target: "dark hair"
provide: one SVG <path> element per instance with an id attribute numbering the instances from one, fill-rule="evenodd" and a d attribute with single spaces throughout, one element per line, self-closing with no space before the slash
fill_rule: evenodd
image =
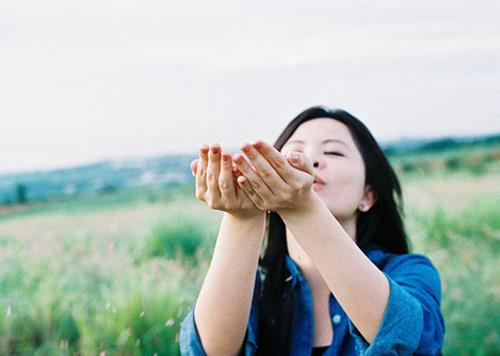
<path id="1" fill-rule="evenodd" d="M 400 184 L 394 171 L 380 147 L 366 126 L 359 120 L 344 110 L 338 109 L 332 109 L 325 106 L 315 106 L 305 110 L 290 122 L 274 143 L 274 147 L 280 151 L 285 143 L 302 123 L 317 118 L 329 118 L 340 121 L 347 126 L 362 157 L 365 167 L 365 184 L 371 186 L 377 199 L 369 211 L 358 214 L 356 233 L 356 243 L 365 253 L 368 249 L 377 248 L 398 254 L 410 253 L 402 218 L 403 212 L 402 194 Z M 277 213 L 272 212 L 267 214 L 266 223 L 266 234 L 264 244 L 264 253 L 259 260 L 259 269 L 263 276 L 262 288 L 260 292 L 259 345 L 258 353 L 262 355 L 289 355 L 289 347 L 290 329 L 292 318 L 292 298 L 291 283 L 286 282 L 288 275 L 285 260 L 287 254 L 286 231 L 285 224 Z"/>

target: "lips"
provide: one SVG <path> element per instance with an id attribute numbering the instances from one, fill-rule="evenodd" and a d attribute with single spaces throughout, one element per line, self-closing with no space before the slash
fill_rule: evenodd
<path id="1" fill-rule="evenodd" d="M 325 183 L 320 177 L 315 175 L 314 178 L 313 184 L 314 183 L 322 184 L 324 185 Z"/>

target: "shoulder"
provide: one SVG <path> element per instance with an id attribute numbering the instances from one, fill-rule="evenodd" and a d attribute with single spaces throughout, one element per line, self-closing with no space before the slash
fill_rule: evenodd
<path id="1" fill-rule="evenodd" d="M 399 274 L 406 274 L 410 275 L 424 273 L 427 275 L 432 274 L 438 275 L 438 271 L 436 267 L 429 257 L 425 255 L 417 253 L 410 253 L 406 254 L 390 254 L 390 258 L 385 265 L 384 270 L 385 272 Z"/>
<path id="2" fill-rule="evenodd" d="M 434 295 L 439 299 L 441 298 L 441 282 L 438 270 L 429 257 L 423 254 L 418 253 L 396 254 L 380 248 L 371 249 L 366 252 L 367 257 L 382 271 L 389 277 L 401 285 L 411 289 L 417 289 L 424 290 Z"/>
<path id="3" fill-rule="evenodd" d="M 366 252 L 367 257 L 382 270 L 389 273 L 401 273 L 414 271 L 417 272 L 424 270 L 428 272 L 432 271 L 437 273 L 437 269 L 429 257 L 425 255 L 418 253 L 397 254 L 381 249 L 373 249 Z"/>
<path id="4" fill-rule="evenodd" d="M 409 291 L 418 289 L 429 293 L 435 296 L 437 300 L 441 300 L 441 280 L 438 270 L 429 257 L 418 253 L 410 253 L 408 254 L 396 254 L 392 256 L 385 266 L 383 272 L 401 285 L 407 287 Z"/>

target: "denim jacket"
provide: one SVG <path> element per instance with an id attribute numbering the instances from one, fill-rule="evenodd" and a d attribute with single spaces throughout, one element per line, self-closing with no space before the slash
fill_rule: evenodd
<path id="1" fill-rule="evenodd" d="M 390 296 L 381 324 L 371 344 L 368 343 L 348 317 L 331 292 L 329 299 L 330 318 L 334 332 L 333 342 L 322 355 L 439 355 L 444 341 L 445 325 L 440 309 L 441 297 L 441 281 L 437 270 L 428 257 L 420 254 L 407 254 L 397 255 L 378 249 L 371 249 L 364 253 L 387 277 L 390 287 Z M 290 276 L 287 280 L 291 284 L 294 295 L 292 324 L 290 342 L 290 355 L 310 355 L 313 347 L 313 317 L 312 292 L 296 263 L 287 255 L 286 263 Z M 240 355 L 256 355 L 258 344 L 258 326 L 259 310 L 258 297 L 262 281 L 258 270 L 257 271 L 253 298 L 247 328 Z M 180 347 L 181 355 L 197 356 L 206 354 L 201 343 L 194 319 L 194 305 L 181 323 L 180 336 Z"/>

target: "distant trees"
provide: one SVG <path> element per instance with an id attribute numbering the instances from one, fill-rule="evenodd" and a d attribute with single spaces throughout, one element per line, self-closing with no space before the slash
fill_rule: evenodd
<path id="1" fill-rule="evenodd" d="M 12 195 L 8 195 L 3 197 L 2 201 L 0 203 L 2 205 L 21 204 L 25 204 L 28 200 L 27 196 L 28 188 L 26 184 L 24 183 L 17 183 L 14 187 L 14 191 Z"/>
<path id="2" fill-rule="evenodd" d="M 24 183 L 17 183 L 14 187 L 13 194 L 0 194 L 1 202 L 0 200 L 0 205 L 23 204 L 25 204 L 28 200 L 27 196 L 28 188 L 26 184 Z"/>
<path id="3" fill-rule="evenodd" d="M 20 204 L 23 204 L 27 202 L 27 188 L 26 184 L 22 183 L 17 183 L 15 189 L 15 197 L 16 197 L 15 201 Z"/>

